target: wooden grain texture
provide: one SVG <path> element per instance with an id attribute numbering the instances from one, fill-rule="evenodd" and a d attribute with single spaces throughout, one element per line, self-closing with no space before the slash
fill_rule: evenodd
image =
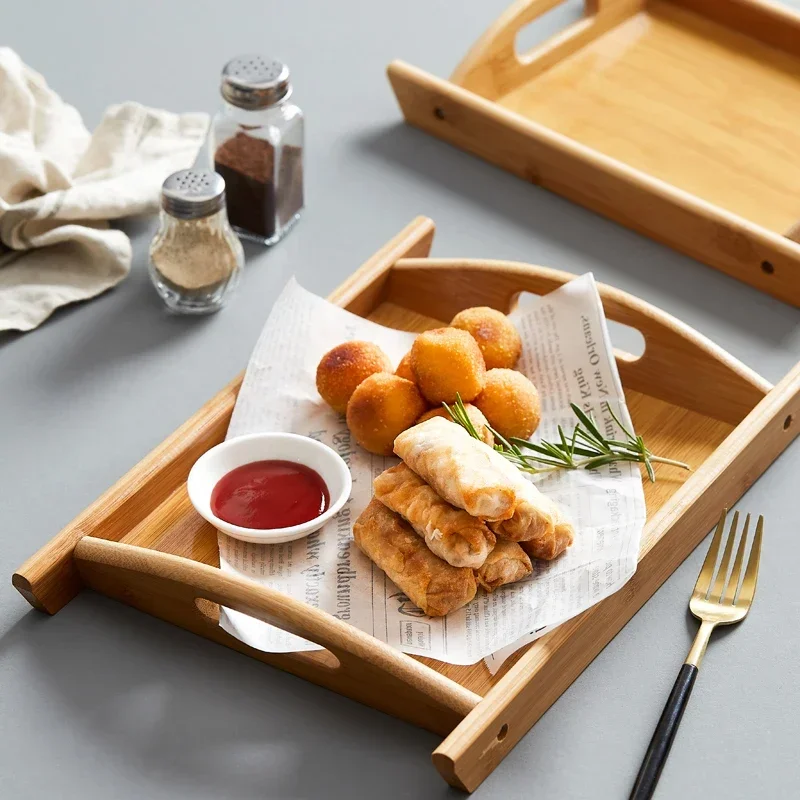
<path id="1" fill-rule="evenodd" d="M 629 389 L 626 397 L 635 427 L 655 452 L 669 454 L 692 465 L 695 471 L 701 469 L 705 461 L 732 430 L 734 426 Z M 121 542 L 180 556 L 212 566 L 218 566 L 219 559 L 216 530 L 198 515 L 189 500 L 185 484 L 181 484 L 160 506 L 131 529 Z M 468 666 L 452 665 L 430 659 L 415 657 L 421 662 L 482 697 L 500 680 L 503 673 L 493 676 L 482 662 Z M 389 300 L 382 303 L 369 313 L 368 318 L 383 325 L 413 332 L 418 332 L 443 325 L 445 321 L 418 313 Z M 644 482 L 645 500 L 649 516 L 653 514 L 691 477 L 689 472 L 665 467 L 658 469 L 657 483 Z M 322 656 L 308 653 L 305 658 L 309 663 Z M 151 612 L 161 617 L 160 608 L 157 604 Z M 547 290 L 554 287 L 547 283 L 542 289 Z M 394 284 L 393 280 L 389 286 L 389 297 Z M 608 287 L 601 287 L 605 295 Z M 552 273 L 563 277 L 564 273 Z"/>
<path id="2" fill-rule="evenodd" d="M 639 10 L 645 0 L 585 0 L 584 16 L 528 53 L 517 53 L 517 36 L 523 28 L 550 10 L 562 4 L 566 0 L 517 0 L 489 28 L 470 50 L 449 79 L 455 84 L 491 100 L 496 100 L 522 84 L 538 76 L 558 62 L 585 46 Z"/>
<path id="3" fill-rule="evenodd" d="M 650 0 L 646 11 L 633 16 L 540 75 L 497 100 L 502 106 L 630 166 L 781 235 L 800 215 L 796 186 L 800 185 L 800 164 L 794 154 L 800 150 L 800 50 L 791 55 L 663 0 Z"/>
<path id="4" fill-rule="evenodd" d="M 158 507 L 184 483 L 189 469 L 201 454 L 224 438 L 242 379 L 242 374 L 207 403 L 184 424 L 19 568 L 12 576 L 12 583 L 31 605 L 53 615 L 76 595 L 81 585 L 72 560 L 73 549 L 82 536 L 95 536 L 117 542 Z M 417 217 L 371 257 L 330 295 L 329 300 L 358 314 L 367 312 L 379 301 L 388 271 L 400 257 L 423 257 L 429 253 L 434 232 L 434 223 L 426 217 Z"/>
<path id="5" fill-rule="evenodd" d="M 473 789 L 674 569 L 708 529 L 720 506 L 734 501 L 796 434 L 800 417 L 800 367 L 772 391 L 763 380 L 689 328 L 629 295 L 601 285 L 600 291 L 608 316 L 643 330 L 648 346 L 639 361 L 618 353 L 634 425 L 654 448 L 692 463 L 694 473 L 660 468 L 658 483 L 644 485 L 650 520 L 645 527 L 640 568 L 626 588 L 522 651 L 494 678 L 482 663 L 471 667 L 446 665 L 401 655 L 331 616 L 219 570 L 216 534 L 190 507 L 184 483 L 194 452 L 222 439 L 237 388 L 234 384 L 194 418 L 207 421 L 196 430 L 187 424 L 80 518 L 91 523 L 94 534 L 79 541 L 82 527 L 72 524 L 15 575 L 15 582 L 38 606 L 55 612 L 82 583 L 161 618 L 282 669 L 439 733 L 452 732 L 433 756 L 437 768 L 452 785 Z M 332 295 L 334 301 L 386 325 L 417 331 L 439 325 L 468 304 L 487 304 L 506 309 L 520 290 L 549 291 L 570 278 L 569 274 L 521 264 L 405 258 L 427 254 L 433 227 L 429 220 L 418 219 Z M 218 603 L 237 608 L 321 644 L 326 649 L 315 653 L 267 654 L 248 647 L 218 628 Z M 672 384 L 700 381 L 712 374 L 716 393 L 736 396 L 718 420 L 688 388 L 681 389 L 658 377 L 659 368 L 672 368 Z M 756 408 L 737 425 L 749 402 Z"/>
<path id="6" fill-rule="evenodd" d="M 433 760 L 440 773 L 451 785 L 473 792 L 519 740 L 707 534 L 722 509 L 734 503 L 800 432 L 800 367 L 799 363 L 728 437 L 698 471 L 649 519 L 644 532 L 639 564 L 633 578 L 621 590 L 531 645 L 484 699 L 434 753 Z"/>
<path id="7" fill-rule="evenodd" d="M 794 157 L 798 134 L 794 121 L 800 108 L 799 58 L 658 0 L 635 16 L 626 16 L 616 25 L 578 49 L 565 46 L 564 37 L 582 32 L 573 27 L 559 38 L 557 51 L 543 44 L 524 66 L 531 79 L 518 85 L 508 80 L 491 91 L 477 77 L 474 92 L 398 61 L 389 65 L 388 76 L 407 122 L 534 183 L 553 191 L 789 303 L 800 306 L 800 245 L 784 235 L 800 216 L 793 192 L 799 168 Z M 475 57 L 469 74 L 481 73 Z"/>
<path id="8" fill-rule="evenodd" d="M 626 293 L 609 286 L 597 284 L 607 317 L 640 331 L 645 341 L 645 351 L 638 359 L 624 353 L 617 356 L 624 387 L 651 394 L 672 403 L 733 424 L 740 422 L 771 388 L 770 384 L 705 337 L 670 315 Z M 514 262 L 460 259 L 402 259 L 391 272 L 389 297 L 400 306 L 431 316 L 437 314 L 448 322 L 459 310 L 476 305 L 489 305 L 505 312 L 509 311 L 521 290 L 545 295 L 574 277 L 570 273 Z"/>
<path id="9" fill-rule="evenodd" d="M 766 0 L 670 0 L 675 4 L 755 39 L 760 42 L 796 56 L 800 53 L 800 14 L 795 10 L 779 3 Z"/>
<path id="10" fill-rule="evenodd" d="M 706 460 L 733 430 L 735 426 L 627 388 L 626 399 L 636 431 L 642 436 L 654 452 L 668 454 L 691 465 L 694 471 L 702 470 Z M 445 312 L 440 319 L 405 308 L 396 301 L 405 298 L 405 290 L 396 291 L 405 284 L 407 268 L 414 269 L 421 264 L 416 260 L 398 261 L 389 282 L 388 299 L 369 314 L 369 319 L 394 328 L 416 332 L 443 326 L 454 312 L 478 301 L 505 309 L 508 298 L 501 284 L 495 292 L 474 274 L 465 282 L 465 272 L 453 281 L 453 273 L 441 267 L 451 265 L 455 260 L 430 259 L 431 272 L 447 273 L 447 302 L 440 303 Z M 500 672 L 493 677 L 483 662 L 467 666 L 452 665 L 419 657 L 420 661 L 472 691 L 482 696 L 501 680 L 508 669 L 523 654 L 524 650 L 511 657 Z M 658 468 L 657 483 L 643 482 L 648 517 L 656 513 L 693 474 L 671 468 Z M 617 314 L 619 305 L 629 302 L 632 309 L 644 308 L 652 329 L 657 327 L 660 320 L 670 330 L 674 319 L 636 299 L 601 284 L 600 288 L 609 317 Z M 521 264 L 508 264 L 510 268 L 529 273 L 520 277 L 518 289 L 525 285 L 540 291 L 549 291 L 557 287 L 567 274 Z M 712 346 L 710 358 L 718 356 L 734 371 L 742 370 L 748 387 L 753 374 L 726 354 Z M 431 282 L 422 278 L 417 282 L 419 299 L 425 307 L 430 285 L 438 285 L 438 279 L 429 275 Z M 495 262 L 485 262 L 486 274 L 496 279 Z M 478 286 L 485 295 L 473 295 L 464 284 Z M 754 394 L 753 406 L 764 396 L 761 390 Z M 689 328 L 685 333 L 692 340 L 697 334 Z M 623 298 L 617 305 L 612 299 L 616 294 Z M 476 267 L 482 262 L 465 262 Z M 396 272 L 404 272 L 403 276 L 397 280 Z M 678 331 L 684 331 L 686 326 L 678 325 Z M 767 385 L 756 376 L 762 386 Z"/>
<path id="11" fill-rule="evenodd" d="M 331 616 L 286 595 L 251 581 L 187 559 L 152 550 L 85 536 L 75 547 L 75 563 L 84 584 L 202 635 L 243 650 L 242 644 L 225 632 L 198 607 L 198 598 L 208 604 L 220 604 L 301 636 L 322 646 L 327 652 L 300 660 L 311 669 L 306 676 L 312 679 L 315 670 L 324 676 L 324 684 L 343 694 L 439 733 L 448 732 L 479 703 L 479 697 L 374 638 Z M 297 665 L 297 654 L 281 657 L 243 648 L 250 654 L 276 665 Z"/>

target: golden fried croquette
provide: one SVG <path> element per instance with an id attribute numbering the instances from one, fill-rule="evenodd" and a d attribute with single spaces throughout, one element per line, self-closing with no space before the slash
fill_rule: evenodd
<path id="1" fill-rule="evenodd" d="M 354 340 L 340 344 L 329 351 L 322 357 L 317 368 L 316 377 L 317 390 L 324 400 L 338 413 L 344 413 L 350 398 L 357 387 L 362 381 L 374 373 L 391 371 L 391 362 L 384 352 L 376 345 L 370 342 Z"/>
<path id="2" fill-rule="evenodd" d="M 414 383 L 389 372 L 380 372 L 367 377 L 354 391 L 347 406 L 347 424 L 356 441 L 369 452 L 381 455 L 391 455 L 395 438 L 412 425 L 426 408 L 426 404 Z"/>
<path id="3" fill-rule="evenodd" d="M 491 426 L 500 434 L 505 437 L 529 438 L 539 425 L 541 417 L 541 409 L 538 391 L 531 381 L 521 373 L 510 369 L 491 369 L 486 372 L 485 388 L 473 402 L 483 413 Z"/>
<path id="4" fill-rule="evenodd" d="M 398 376 L 416 383 L 416 378 L 411 363 L 411 353 L 410 351 L 404 355 L 395 371 Z"/>
<path id="5" fill-rule="evenodd" d="M 451 327 L 466 331 L 475 339 L 482 353 L 487 370 L 497 368 L 514 368 L 520 356 L 522 345 L 520 336 L 514 325 L 504 313 L 488 307 L 474 307 L 459 312 L 450 323 Z"/>
<path id="6" fill-rule="evenodd" d="M 491 446 L 494 442 L 494 436 L 488 427 L 486 418 L 483 414 L 477 407 L 470 403 L 465 403 L 464 407 L 470 420 L 483 441 Z M 452 422 L 452 418 L 444 407 L 432 409 L 426 412 L 417 420 L 416 424 L 419 424 L 433 417 L 441 417 Z"/>
<path id="7" fill-rule="evenodd" d="M 454 402 L 458 394 L 464 402 L 472 401 L 483 389 L 485 374 L 484 360 L 476 341 L 467 332 L 452 328 L 439 328 L 420 334 L 411 348 L 411 363 L 420 390 L 425 398 L 433 404 Z"/>

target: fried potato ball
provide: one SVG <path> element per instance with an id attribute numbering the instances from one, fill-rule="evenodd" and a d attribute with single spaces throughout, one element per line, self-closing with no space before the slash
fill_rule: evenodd
<path id="1" fill-rule="evenodd" d="M 531 381 L 521 373 L 510 369 L 492 369 L 487 371 L 485 386 L 480 395 L 474 400 L 474 404 L 482 411 L 489 423 L 498 433 L 505 437 L 529 438 L 539 425 L 541 417 L 541 409 L 538 391 Z"/>
<path id="2" fill-rule="evenodd" d="M 380 372 L 367 377 L 354 391 L 347 406 L 347 424 L 356 441 L 369 452 L 381 455 L 392 455 L 394 439 L 402 432 L 412 426 L 427 406 L 414 383 L 389 372 Z"/>
<path id="3" fill-rule="evenodd" d="M 486 372 L 483 357 L 474 338 L 466 332 L 453 328 L 439 328 L 420 334 L 411 348 L 411 363 L 420 390 L 425 398 L 433 404 L 454 402 L 458 394 L 464 402 L 471 401 L 482 391 Z"/>
<path id="4" fill-rule="evenodd" d="M 487 370 L 497 368 L 514 368 L 520 356 L 522 345 L 520 336 L 514 325 L 504 313 L 488 307 L 475 307 L 459 312 L 450 323 L 452 327 L 466 331 L 475 339 L 482 353 Z"/>
<path id="5" fill-rule="evenodd" d="M 411 353 L 410 351 L 404 355 L 395 371 L 398 376 L 416 383 L 416 378 L 411 363 Z"/>
<path id="6" fill-rule="evenodd" d="M 494 444 L 494 437 L 488 426 L 486 418 L 482 412 L 475 406 L 469 403 L 465 403 L 464 407 L 468 417 L 483 441 L 490 446 Z M 450 415 L 443 407 L 430 410 L 426 412 L 417 420 L 416 424 L 419 424 L 433 417 L 441 417 L 449 421 L 453 421 Z"/>
<path id="7" fill-rule="evenodd" d="M 316 373 L 316 386 L 320 395 L 337 413 L 344 413 L 351 396 L 359 384 L 370 375 L 380 372 L 391 371 L 391 362 L 384 352 L 376 345 L 370 342 L 353 340 L 341 344 L 328 351 L 319 362 Z"/>

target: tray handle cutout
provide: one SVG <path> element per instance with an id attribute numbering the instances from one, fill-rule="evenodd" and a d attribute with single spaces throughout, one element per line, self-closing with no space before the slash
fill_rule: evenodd
<path id="1" fill-rule="evenodd" d="M 329 614 L 255 582 L 185 558 L 127 544 L 86 537 L 76 545 L 74 558 L 82 580 L 89 587 L 227 645 L 280 665 L 283 660 L 303 663 L 307 678 L 434 731 L 447 734 L 482 700 L 479 696 L 419 662 Z M 327 653 L 263 654 L 241 643 L 219 628 L 215 620 L 215 604 L 234 609 L 320 645 Z"/>
<path id="2" fill-rule="evenodd" d="M 536 20 L 565 2 L 565 0 L 516 0 L 486 31 L 470 50 L 451 76 L 451 82 L 491 100 L 495 100 L 554 65 L 641 8 L 644 0 L 585 0 L 583 17 L 523 54 L 518 53 L 517 41 L 521 31 Z"/>
<path id="3" fill-rule="evenodd" d="M 638 330 L 644 338 L 644 351 L 639 357 L 615 350 L 623 386 L 731 424 L 738 424 L 770 390 L 770 384 L 685 323 L 633 296 L 605 284 L 597 283 L 607 319 Z M 471 259 L 429 259 L 401 259 L 395 265 L 390 276 L 389 297 L 391 301 L 424 315 L 445 321 L 450 320 L 459 310 L 476 305 L 489 305 L 507 313 L 521 291 L 544 295 L 576 277 L 571 273 L 517 262 Z"/>

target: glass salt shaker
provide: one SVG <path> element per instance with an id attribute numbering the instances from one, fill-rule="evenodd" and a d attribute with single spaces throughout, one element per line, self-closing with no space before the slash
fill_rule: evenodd
<path id="1" fill-rule="evenodd" d="M 240 236 L 270 246 L 282 238 L 298 219 L 304 205 L 303 180 L 304 117 L 299 107 L 290 101 L 292 89 L 288 67 L 284 63 L 257 55 L 243 55 L 226 63 L 221 76 L 221 93 L 225 103 L 212 122 L 209 137 L 209 152 L 215 171 L 224 177 L 227 186 L 228 212 L 231 223 Z"/>
<path id="2" fill-rule="evenodd" d="M 220 309 L 237 283 L 244 264 L 244 253 L 241 243 L 230 226 L 226 212 L 225 180 L 212 171 L 188 169 L 173 173 L 162 184 L 160 226 L 151 244 L 149 274 L 158 293 L 171 311 L 186 314 L 207 314 Z"/>

